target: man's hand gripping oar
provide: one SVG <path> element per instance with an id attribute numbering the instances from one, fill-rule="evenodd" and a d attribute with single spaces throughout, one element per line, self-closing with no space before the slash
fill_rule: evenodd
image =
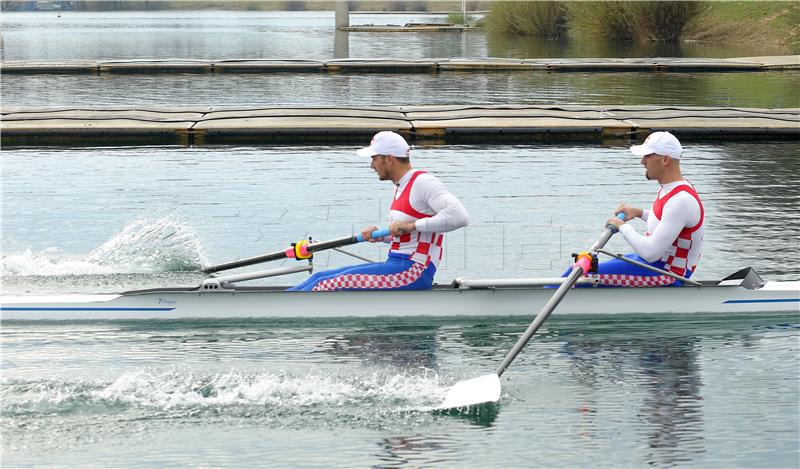
<path id="1" fill-rule="evenodd" d="M 445 410 L 498 402 L 500 398 L 501 391 L 500 377 L 525 346 L 540 327 L 570 290 L 581 277 L 588 274 L 596 263 L 596 254 L 618 230 L 613 225 L 609 224 L 601 236 L 588 252 L 577 254 L 576 259 L 571 272 L 538 314 L 499 366 L 494 373 L 456 383 L 449 391 L 443 402 L 436 410 Z M 616 216 L 622 220 L 626 216 L 623 212 Z"/>

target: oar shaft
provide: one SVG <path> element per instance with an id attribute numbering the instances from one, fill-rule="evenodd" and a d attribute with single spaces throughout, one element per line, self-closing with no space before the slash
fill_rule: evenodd
<path id="1" fill-rule="evenodd" d="M 601 236 L 589 250 L 589 252 L 596 252 L 600 249 L 604 247 L 610 239 L 618 230 L 610 224 Z"/>
<path id="2" fill-rule="evenodd" d="M 565 296 L 567 292 L 578 280 L 583 275 L 584 271 L 581 266 L 576 266 L 564 282 L 559 287 L 556 292 L 548 301 L 543 308 L 516 343 L 496 370 L 496 375 L 501 376 L 508 367 L 522 350 L 545 321 Z"/>
<path id="3" fill-rule="evenodd" d="M 609 224 L 601 236 L 588 253 L 582 253 L 577 255 L 571 272 L 545 305 L 505 357 L 495 372 L 478 378 L 457 383 L 450 390 L 443 403 L 438 409 L 451 409 L 457 407 L 471 406 L 499 401 L 501 393 L 500 377 L 562 300 L 569 291 L 592 266 L 597 249 L 602 248 L 617 230 L 614 225 Z M 620 213 L 617 218 L 624 219 L 624 214 Z"/>
<path id="4" fill-rule="evenodd" d="M 207 273 L 211 273 L 228 270 L 260 263 L 272 261 L 286 258 L 285 250 L 281 250 L 270 253 L 221 264 L 204 268 L 202 272 Z"/>
<path id="5" fill-rule="evenodd" d="M 591 264 L 585 257 L 577 260 L 574 264 L 571 272 L 549 300 L 503 360 L 496 370 L 496 375 L 501 376 L 507 368 L 530 340 L 537 331 L 570 290 L 584 274 Z M 589 252 L 593 253 L 605 246 L 608 241 L 618 230 L 612 225 L 608 225 L 603 233 L 597 241 L 592 246 Z M 623 219 L 625 214 L 620 214 L 616 217 Z"/>
<path id="6" fill-rule="evenodd" d="M 226 263 L 208 267 L 201 270 L 205 273 L 211 273 L 238 268 L 260 263 L 283 259 L 287 257 L 287 250 L 282 250 Z M 361 234 L 348 236 L 326 241 L 312 243 L 305 246 L 306 251 L 313 252 L 349 245 L 356 244 L 365 240 Z M 390 235 L 387 229 L 373 231 L 371 238 L 376 239 Z"/>
<path id="7" fill-rule="evenodd" d="M 359 235 L 347 236 L 331 240 L 311 243 L 306 246 L 306 250 L 309 252 L 315 252 L 358 243 L 363 240 L 360 234 Z"/>

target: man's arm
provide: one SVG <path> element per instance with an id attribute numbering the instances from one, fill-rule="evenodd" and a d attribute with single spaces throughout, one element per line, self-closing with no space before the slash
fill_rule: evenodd
<path id="1" fill-rule="evenodd" d="M 432 217 L 420 219 L 415 222 L 416 230 L 422 232 L 438 232 L 440 233 L 452 231 L 467 226 L 469 222 L 469 217 L 467 211 L 458 199 L 448 191 L 444 184 L 436 178 L 432 176 L 424 179 L 420 194 L 426 202 L 429 209 L 435 213 Z M 414 189 L 417 189 L 416 183 Z"/>
<path id="2" fill-rule="evenodd" d="M 688 226 L 692 226 L 699 221 L 699 207 L 696 200 L 690 194 L 682 193 L 671 198 L 664 206 L 660 222 L 649 236 L 643 236 L 627 223 L 620 226 L 620 232 L 636 253 L 647 261 L 652 262 L 661 259 L 677 237 L 681 230 Z"/>

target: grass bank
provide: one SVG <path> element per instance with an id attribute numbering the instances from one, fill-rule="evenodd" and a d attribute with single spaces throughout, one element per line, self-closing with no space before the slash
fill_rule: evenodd
<path id="1" fill-rule="evenodd" d="M 501 32 L 515 34 L 540 36 L 552 39 L 563 37 L 567 30 L 567 3 L 558 1 L 497 1 L 492 6 L 490 11 L 485 20 L 485 27 L 492 32 Z"/>
<path id="2" fill-rule="evenodd" d="M 595 1 L 571 2 L 566 4 L 570 33 L 574 36 L 598 37 L 608 39 L 665 42 L 680 42 L 686 24 L 696 15 L 700 8 L 701 2 L 687 1 L 657 1 L 651 2 L 611 1 L 605 2 Z"/>
<path id="3" fill-rule="evenodd" d="M 800 1 L 708 1 L 700 3 L 700 8 L 696 16 L 687 24 L 682 39 L 700 41 L 733 42 L 741 42 L 775 44 L 785 47 L 788 53 L 800 54 Z"/>
<path id="4" fill-rule="evenodd" d="M 758 43 L 782 46 L 789 53 L 800 53 L 800 2 L 794 1 L 640 1 L 499 1 L 494 3 L 486 20 L 486 28 L 494 32 L 539 36 L 554 39 L 567 35 L 584 39 L 670 42 L 691 41 Z"/>

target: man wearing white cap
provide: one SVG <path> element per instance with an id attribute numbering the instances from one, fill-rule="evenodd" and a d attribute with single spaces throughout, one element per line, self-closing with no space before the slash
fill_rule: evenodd
<path id="1" fill-rule="evenodd" d="M 677 138 L 668 132 L 656 132 L 649 135 L 642 145 L 634 145 L 629 149 L 633 154 L 640 157 L 647 180 L 657 180 L 661 186 L 655 201 L 649 210 L 622 204 L 616 209 L 615 214 L 624 213 L 625 221 L 620 220 L 616 217 L 609 218 L 607 223 L 615 226 L 636 253 L 625 256 L 686 278 L 690 277 L 695 270 L 700 258 L 704 232 L 704 209 L 696 190 L 682 175 L 680 167 L 682 148 Z M 616 259 L 599 264 L 598 273 L 602 285 L 637 287 L 673 285 L 680 285 L 674 278 Z M 635 218 L 640 218 L 646 222 L 648 231 L 642 236 L 627 222 Z"/>
<path id="2" fill-rule="evenodd" d="M 373 289 L 396 290 L 422 290 L 431 288 L 435 272 L 443 252 L 443 233 L 465 227 L 468 223 L 468 214 L 459 200 L 448 191 L 442 182 L 431 174 L 413 169 L 409 159 L 410 149 L 404 138 L 395 132 L 383 131 L 374 136 L 369 147 L 357 151 L 358 156 L 371 158 L 371 168 L 377 173 L 379 180 L 391 180 L 396 187 L 389 214 L 390 248 L 388 258 L 385 262 L 369 263 L 321 272 L 313 275 L 303 283 L 291 289 L 297 291 L 323 291 Z M 365 239 L 369 239 L 376 226 L 370 226 L 362 232 Z"/>

